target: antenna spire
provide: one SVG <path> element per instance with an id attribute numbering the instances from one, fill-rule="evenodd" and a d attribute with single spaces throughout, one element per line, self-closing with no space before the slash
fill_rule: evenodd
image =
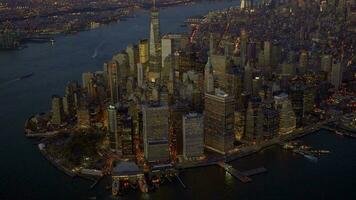
<path id="1" fill-rule="evenodd" d="M 153 0 L 153 7 L 155 10 L 156 6 L 156 0 Z"/>

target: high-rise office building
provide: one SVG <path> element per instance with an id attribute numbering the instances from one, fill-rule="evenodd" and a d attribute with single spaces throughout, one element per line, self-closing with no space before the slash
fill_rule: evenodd
<path id="1" fill-rule="evenodd" d="M 149 43 L 147 39 L 143 40 L 140 40 L 139 43 L 139 62 L 142 64 L 144 64 L 148 62 L 149 60 Z"/>
<path id="2" fill-rule="evenodd" d="M 246 113 L 246 122 L 245 135 L 245 139 L 250 141 L 261 140 L 263 137 L 263 123 L 264 118 L 262 110 L 262 105 L 261 107 L 260 102 L 251 102 L 250 100 Z"/>
<path id="3" fill-rule="evenodd" d="M 169 152 L 168 133 L 168 126 L 169 126 L 168 122 L 169 114 L 168 107 L 161 105 L 157 103 L 150 103 L 152 104 L 142 106 L 143 124 L 143 133 L 144 149 L 144 153 L 145 159 L 149 162 L 164 162 L 169 161 L 170 156 Z"/>
<path id="4" fill-rule="evenodd" d="M 108 110 L 107 108 L 108 114 L 108 124 L 110 135 L 110 145 L 113 150 L 120 155 L 132 155 L 133 153 L 133 137 L 132 120 L 131 116 L 128 115 L 128 105 L 119 103 L 115 105 L 109 105 Z"/>
<path id="5" fill-rule="evenodd" d="M 315 92 L 316 92 L 314 88 L 312 87 L 308 87 L 306 88 L 305 89 L 304 93 L 303 104 L 304 114 L 308 114 L 313 111 L 313 110 L 315 103 Z"/>
<path id="6" fill-rule="evenodd" d="M 152 72 L 159 73 L 161 68 L 160 63 L 160 53 L 161 49 L 160 44 L 161 41 L 160 36 L 160 28 L 159 11 L 156 7 L 155 5 L 155 1 L 154 0 L 152 11 L 151 9 L 150 29 L 149 49 L 150 61 L 150 71 Z"/>
<path id="7" fill-rule="evenodd" d="M 298 72 L 303 74 L 304 73 L 307 71 L 308 63 L 308 52 L 306 50 L 302 50 L 304 51 L 301 51 L 300 55 L 299 62 Z"/>
<path id="8" fill-rule="evenodd" d="M 126 113 L 122 115 L 121 122 L 121 133 L 120 138 L 121 136 L 121 141 L 122 155 L 125 156 L 130 156 L 134 154 L 134 150 L 133 133 L 134 133 L 133 126 L 133 121 L 131 117 Z"/>
<path id="9" fill-rule="evenodd" d="M 327 73 L 329 81 L 330 79 L 331 72 L 332 66 L 332 56 L 327 54 L 326 55 L 322 55 L 321 58 L 321 70 Z"/>
<path id="10" fill-rule="evenodd" d="M 186 159 L 194 159 L 203 156 L 204 150 L 204 134 L 203 117 L 201 114 L 195 113 L 190 113 L 188 114 L 183 116 L 183 157 Z"/>
<path id="11" fill-rule="evenodd" d="M 293 109 L 291 101 L 288 99 L 288 95 L 284 93 L 274 97 L 275 103 L 275 107 L 278 111 L 280 115 L 279 120 L 279 134 L 283 135 L 288 134 L 295 130 L 296 128 L 296 117 L 294 112 Z"/>
<path id="12" fill-rule="evenodd" d="M 240 8 L 243 9 L 248 9 L 252 8 L 253 4 L 253 0 L 242 0 L 240 4 Z"/>
<path id="13" fill-rule="evenodd" d="M 306 88 L 305 87 L 303 83 L 296 83 L 290 87 L 290 93 L 289 95 L 292 105 L 296 118 L 296 126 L 297 128 L 302 127 L 303 123 L 304 113 L 304 92 Z"/>
<path id="14" fill-rule="evenodd" d="M 138 62 L 139 64 L 139 51 L 137 46 L 131 44 L 127 46 L 126 51 L 128 57 L 129 67 L 129 75 L 135 77 L 137 76 L 137 70 L 136 66 Z"/>
<path id="15" fill-rule="evenodd" d="M 234 129 L 235 139 L 237 140 L 241 140 L 243 138 L 245 131 L 245 129 L 246 115 L 244 110 L 240 109 L 241 110 L 235 111 L 234 116 Z"/>
<path id="16" fill-rule="evenodd" d="M 252 81 L 253 71 L 252 66 L 251 68 L 249 61 L 245 67 L 244 72 L 243 84 L 244 86 L 244 92 L 248 94 L 251 94 L 252 92 Z"/>
<path id="17" fill-rule="evenodd" d="M 161 39 L 161 48 L 162 52 L 161 56 L 162 60 L 161 62 L 162 64 L 162 68 L 168 67 L 167 66 L 167 60 L 173 53 L 173 39 L 167 36 L 166 36 Z"/>
<path id="18" fill-rule="evenodd" d="M 207 63 L 205 67 L 204 74 L 204 88 L 206 93 L 210 93 L 214 91 L 214 82 L 213 69 L 210 59 L 210 57 L 209 56 Z"/>
<path id="19" fill-rule="evenodd" d="M 231 64 L 225 55 L 220 55 L 214 54 L 210 56 L 210 61 L 213 68 L 214 76 L 214 82 L 216 83 L 215 87 L 220 88 L 225 88 L 227 83 L 226 82 L 226 78 L 225 76 L 228 71 L 229 71 L 229 66 L 230 68 Z"/>
<path id="20" fill-rule="evenodd" d="M 143 86 L 144 82 L 145 78 L 144 80 L 144 68 L 143 64 L 139 63 L 137 63 L 137 83 L 138 87 L 142 88 L 141 87 Z"/>
<path id="21" fill-rule="evenodd" d="M 232 66 L 229 71 L 226 75 L 227 83 L 226 88 L 226 92 L 235 98 L 236 104 L 236 109 L 242 109 L 243 107 L 241 101 L 241 94 L 243 91 L 243 74 L 240 68 L 236 66 Z"/>
<path id="22" fill-rule="evenodd" d="M 335 88 L 337 91 L 340 87 L 342 82 L 343 75 L 343 71 L 341 62 L 334 61 L 332 64 L 331 75 L 331 79 L 330 81 L 331 83 Z"/>
<path id="23" fill-rule="evenodd" d="M 112 104 L 114 104 L 118 103 L 120 98 L 119 89 L 119 79 L 120 81 L 119 72 L 119 67 L 117 62 L 113 61 L 111 61 L 108 65 L 108 82 L 110 93 L 110 100 Z"/>
<path id="24" fill-rule="evenodd" d="M 63 109 L 64 113 L 66 117 L 70 118 L 74 116 L 77 109 L 75 102 L 75 95 L 77 91 L 79 86 L 78 85 L 76 82 L 69 82 L 66 86 L 65 90 L 65 94 L 63 98 L 62 97 Z"/>
<path id="25" fill-rule="evenodd" d="M 267 138 L 272 138 L 277 135 L 278 135 L 279 131 L 279 112 L 273 107 L 264 107 L 263 110 L 264 117 L 263 128 L 264 136 Z"/>
<path id="26" fill-rule="evenodd" d="M 266 71 L 270 71 L 271 69 L 271 54 L 272 46 L 270 41 L 265 41 L 264 44 L 263 54 L 264 56 L 264 65 L 266 69 Z"/>
<path id="27" fill-rule="evenodd" d="M 63 122 L 64 118 L 63 113 L 63 108 L 62 101 L 61 97 L 57 96 L 58 95 L 53 95 L 52 98 L 52 115 L 51 120 L 52 124 L 59 125 Z"/>
<path id="28" fill-rule="evenodd" d="M 121 143 L 119 133 L 118 120 L 118 113 L 117 109 L 115 105 L 109 105 L 108 110 L 108 121 L 110 136 L 110 145 L 111 149 L 112 149 L 119 153 L 121 152 L 121 148 L 120 143 Z"/>
<path id="29" fill-rule="evenodd" d="M 234 117 L 235 101 L 233 97 L 220 90 L 216 89 L 214 94 L 205 93 L 205 98 L 204 124 L 205 139 L 205 143 L 206 147 L 218 152 L 224 154 L 233 148 L 234 136 Z"/>
<path id="30" fill-rule="evenodd" d="M 90 128 L 90 113 L 88 109 L 84 106 L 82 106 L 82 107 L 78 109 L 77 114 L 77 126 L 81 128 Z"/>
<path id="31" fill-rule="evenodd" d="M 86 72 L 82 74 L 82 87 L 85 89 L 87 89 L 89 86 L 90 81 L 94 78 L 94 74 L 90 72 Z"/>
<path id="32" fill-rule="evenodd" d="M 177 103 L 170 107 L 169 127 L 170 127 L 171 132 L 170 139 L 170 143 L 173 148 L 174 152 L 177 155 L 182 155 L 183 151 L 183 145 L 182 126 L 182 118 L 189 110 L 188 105 L 182 102 L 178 101 Z"/>
<path id="33" fill-rule="evenodd" d="M 245 66 L 247 61 L 248 41 L 248 35 L 246 30 L 244 29 L 242 29 L 240 33 L 240 57 L 241 63 L 239 64 L 243 67 Z"/>

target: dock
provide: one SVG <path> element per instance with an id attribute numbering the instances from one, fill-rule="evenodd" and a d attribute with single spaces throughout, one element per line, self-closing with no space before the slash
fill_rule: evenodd
<path id="1" fill-rule="evenodd" d="M 244 175 L 248 177 L 264 173 L 268 172 L 267 171 L 267 169 L 263 167 L 259 167 L 261 168 L 258 168 L 242 172 Z"/>
<path id="2" fill-rule="evenodd" d="M 345 136 L 356 139 L 356 134 L 354 134 L 348 131 L 341 128 L 335 129 L 337 128 L 332 128 L 328 126 L 323 126 L 322 128 L 324 129 L 332 132 L 339 135 Z"/>
<path id="3" fill-rule="evenodd" d="M 218 162 L 217 165 L 221 167 L 226 171 L 236 178 L 238 179 L 243 183 L 247 183 L 252 181 L 252 179 L 247 176 L 243 173 L 241 172 L 224 162 Z"/>
<path id="4" fill-rule="evenodd" d="M 176 175 L 176 179 L 177 178 L 184 189 L 186 188 L 186 186 L 183 182 L 179 176 L 180 175 Z"/>

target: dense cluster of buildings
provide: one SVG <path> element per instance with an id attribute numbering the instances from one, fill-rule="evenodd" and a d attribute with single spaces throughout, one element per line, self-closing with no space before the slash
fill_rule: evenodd
<path id="1" fill-rule="evenodd" d="M 123 51 L 113 56 L 112 60 L 104 64 L 102 71 L 83 73 L 81 85 L 71 81 L 67 86 L 63 97 L 53 96 L 51 124 L 58 127 L 73 123 L 79 129 L 99 128 L 107 131 L 111 150 L 121 157 L 131 159 L 140 164 L 151 165 L 200 160 L 206 159 L 207 152 L 215 152 L 222 155 L 228 154 L 238 147 L 236 141 L 252 145 L 274 138 L 287 135 L 296 130 L 328 117 L 329 112 L 319 112 L 323 109 L 328 110 L 328 102 L 333 94 L 344 92 L 351 96 L 343 112 L 355 111 L 355 87 L 347 83 L 355 83 L 355 55 L 353 50 L 356 37 L 344 38 L 345 35 L 356 35 L 345 30 L 330 32 L 324 37 L 325 32 L 321 28 L 315 29 L 314 24 L 307 24 L 297 27 L 298 22 L 286 24 L 290 19 L 283 18 L 275 19 L 274 14 L 294 16 L 294 21 L 303 20 L 297 15 L 301 12 L 304 16 L 311 8 L 319 24 L 326 17 L 337 15 L 333 1 L 285 1 L 263 1 L 262 5 L 255 5 L 249 1 L 243 1 L 241 8 L 209 14 L 196 31 L 194 37 L 183 34 L 160 35 L 159 11 L 155 6 L 151 11 L 151 18 L 149 39 L 140 40 L 137 45 L 130 45 Z M 269 30 L 277 24 L 282 24 L 279 30 L 272 31 L 276 35 L 270 35 Z M 338 24 L 348 24 L 347 19 L 335 16 Z M 220 27 L 220 32 L 216 31 L 215 23 L 229 28 Z M 356 6 L 355 1 L 344 1 L 349 5 Z M 265 28 L 256 30 L 262 23 Z M 298 29 L 296 32 L 281 32 Z M 267 14 L 269 18 L 258 14 Z M 256 21 L 249 24 L 249 19 Z M 285 36 L 291 37 L 286 42 Z"/>

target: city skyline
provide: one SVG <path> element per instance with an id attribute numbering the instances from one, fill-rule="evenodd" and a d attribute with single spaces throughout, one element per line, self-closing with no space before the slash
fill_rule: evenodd
<path id="1" fill-rule="evenodd" d="M 166 27 L 161 23 L 160 10 L 153 0 L 148 20 L 141 25 L 148 27 L 145 37 L 141 37 L 118 52 L 111 52 L 112 58 L 102 63 L 102 68 L 94 72 L 82 71 L 81 82 L 68 80 L 63 95 L 52 94 L 50 112 L 28 116 L 25 125 L 25 136 L 39 138 L 38 147 L 47 160 L 67 175 L 95 180 L 91 188 L 100 185 L 100 179 L 109 181 L 111 195 L 130 196 L 131 191 L 160 195 L 161 185 L 176 183 L 185 191 L 190 186 L 185 184 L 186 171 L 191 168 L 217 166 L 243 185 L 264 179 L 267 170 L 278 176 L 277 172 L 262 164 L 241 168 L 230 164 L 279 146 L 281 154 L 292 153 L 313 163 L 321 162 L 333 154 L 330 150 L 306 145 L 303 141 L 319 132 L 328 131 L 351 141 L 355 137 L 355 93 L 354 88 L 355 76 L 354 33 L 353 26 L 356 1 L 325 2 L 285 1 L 244 1 L 238 6 L 210 12 L 203 16 L 191 16 L 181 23 L 189 27 L 188 32 L 174 33 L 162 31 Z M 18 78 L 25 80 L 32 77 L 34 73 Z M 323 28 L 334 25 L 333 32 Z M 187 198 L 197 198 L 197 195 L 188 194 Z M 308 19 L 306 23 L 301 22 L 303 18 Z M 330 17 L 334 23 L 330 25 Z M 100 53 L 96 47 L 96 54 Z"/>

